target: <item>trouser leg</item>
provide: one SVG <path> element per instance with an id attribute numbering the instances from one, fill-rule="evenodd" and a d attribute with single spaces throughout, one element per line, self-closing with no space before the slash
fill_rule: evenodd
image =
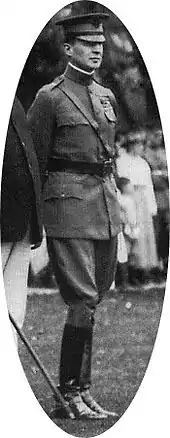
<path id="1" fill-rule="evenodd" d="M 24 320 L 26 308 L 27 294 L 27 282 L 29 265 L 30 257 L 30 245 L 26 234 L 24 239 L 20 242 L 10 243 L 2 243 L 1 248 L 2 260 L 4 283 L 8 310 L 13 317 L 19 327 L 22 328 Z M 14 337 L 17 344 L 17 335 L 14 328 L 13 330 Z"/>
<path id="2" fill-rule="evenodd" d="M 116 268 L 117 254 L 117 235 L 111 239 L 100 241 L 81 239 L 59 239 L 47 238 L 47 242 L 49 254 L 53 267 L 57 282 L 60 288 L 60 292 L 65 302 L 70 305 L 77 302 L 82 301 L 90 308 L 95 308 L 98 303 L 109 289 L 114 280 Z"/>
<path id="3" fill-rule="evenodd" d="M 69 389 L 74 391 L 84 387 L 89 387 L 91 383 L 91 364 L 92 338 L 94 319 L 94 314 L 96 305 L 99 301 L 99 292 L 101 297 L 110 286 L 113 280 L 114 274 L 113 262 L 109 260 L 115 258 L 113 252 L 114 246 L 112 241 L 111 246 L 102 241 L 100 246 L 97 241 L 90 241 L 82 239 L 60 239 L 62 240 L 48 238 L 48 249 L 53 265 L 53 269 L 56 275 L 56 280 L 59 285 L 61 294 L 66 302 L 69 306 L 67 321 L 64 330 L 61 350 L 60 373 L 60 384 L 65 392 Z M 110 268 L 113 272 L 110 275 Z M 96 263 L 96 256 L 98 260 Z"/>
<path id="4" fill-rule="evenodd" d="M 56 239 L 47 237 L 47 245 L 49 254 L 58 285 L 59 285 L 61 295 L 66 303 L 70 306 L 74 303 L 84 302 L 90 308 L 95 307 L 98 302 L 98 293 L 95 276 L 95 253 L 94 242 L 90 240 L 80 239 Z M 78 324 L 79 316 L 79 311 L 76 314 L 76 324 Z"/>
<path id="5" fill-rule="evenodd" d="M 109 240 L 101 241 L 97 241 L 96 244 L 95 249 L 96 271 L 95 269 L 96 283 L 97 287 L 99 296 L 99 302 L 105 296 L 107 292 L 110 288 L 115 278 L 116 267 L 117 257 L 117 235 Z"/>

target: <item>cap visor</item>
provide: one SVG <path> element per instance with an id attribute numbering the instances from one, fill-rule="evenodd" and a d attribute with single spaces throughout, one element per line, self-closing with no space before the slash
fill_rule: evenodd
<path id="1" fill-rule="evenodd" d="M 82 40 L 90 42 L 102 43 L 105 42 L 105 38 L 104 35 L 80 35 L 76 36 L 75 34 L 76 39 Z"/>

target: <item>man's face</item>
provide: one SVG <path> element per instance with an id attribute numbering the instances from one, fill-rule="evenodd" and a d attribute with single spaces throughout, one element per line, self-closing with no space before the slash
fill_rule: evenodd
<path id="1" fill-rule="evenodd" d="M 77 37 L 71 44 L 65 44 L 65 49 L 66 53 L 69 57 L 71 62 L 76 66 L 82 69 L 90 72 L 99 67 L 101 63 L 103 54 L 103 43 L 97 42 L 91 42 L 83 40 L 79 40 Z"/>

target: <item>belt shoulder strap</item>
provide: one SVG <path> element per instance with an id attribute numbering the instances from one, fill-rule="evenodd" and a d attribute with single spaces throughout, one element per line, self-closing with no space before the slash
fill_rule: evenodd
<path id="1" fill-rule="evenodd" d="M 93 119 L 84 106 L 77 96 L 73 93 L 64 85 L 62 85 L 62 89 L 59 85 L 60 90 L 69 98 L 80 111 L 88 121 L 97 134 L 101 141 L 104 147 L 109 155 L 110 157 L 110 146 L 109 146 L 107 141 L 104 137 L 102 133 L 100 131 L 98 123 Z"/>

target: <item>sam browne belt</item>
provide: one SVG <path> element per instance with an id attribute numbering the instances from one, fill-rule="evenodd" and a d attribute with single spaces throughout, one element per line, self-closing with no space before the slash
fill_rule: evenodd
<path id="1" fill-rule="evenodd" d="M 114 163 L 112 159 L 107 160 L 103 162 L 92 163 L 88 162 L 76 161 L 72 161 L 64 159 L 58 159 L 52 158 L 48 160 L 47 173 L 52 172 L 63 171 L 61 172 L 66 171 L 74 173 L 87 174 L 97 176 L 104 178 L 104 177 L 109 176 L 113 173 L 114 173 Z"/>

